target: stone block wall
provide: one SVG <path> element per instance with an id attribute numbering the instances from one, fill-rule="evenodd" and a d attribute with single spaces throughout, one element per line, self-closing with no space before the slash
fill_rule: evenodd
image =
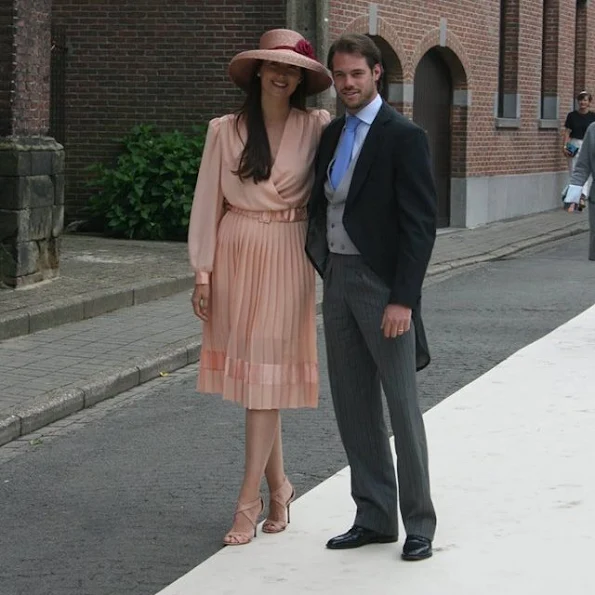
<path id="1" fill-rule="evenodd" d="M 63 228 L 64 212 L 64 150 L 54 139 L 42 137 L 21 139 L 13 137 L 0 140 L 0 282 L 10 287 L 21 287 L 57 276 L 59 263 L 59 237 Z"/>

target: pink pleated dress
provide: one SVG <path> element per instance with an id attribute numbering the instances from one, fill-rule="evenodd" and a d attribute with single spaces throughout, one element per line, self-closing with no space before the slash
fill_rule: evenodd
<path id="1" fill-rule="evenodd" d="M 190 220 L 188 242 L 190 260 L 198 282 L 210 281 L 211 287 L 209 320 L 204 326 L 197 391 L 219 394 L 250 409 L 272 409 L 316 407 L 318 403 L 318 368 L 315 319 L 315 272 L 304 251 L 307 224 L 306 209 L 314 177 L 313 163 L 321 132 L 330 119 L 328 112 L 321 110 L 302 111 L 291 109 L 269 180 L 255 184 L 251 179 L 243 182 L 231 172 L 237 169 L 243 145 L 236 128 L 236 115 L 227 115 L 210 121 L 196 187 Z M 245 139 L 245 128 L 240 125 L 240 133 Z"/>

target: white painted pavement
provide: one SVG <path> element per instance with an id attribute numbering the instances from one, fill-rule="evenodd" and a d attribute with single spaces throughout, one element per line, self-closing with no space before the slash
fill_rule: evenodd
<path id="1" fill-rule="evenodd" d="M 251 545 L 223 549 L 157 595 L 299 595 L 306 593 L 452 595 L 557 595 L 561 593 L 592 595 L 595 591 L 595 536 L 595 306 L 545 337 L 523 349 L 425 414 L 429 442 L 433 493 L 439 521 L 433 558 L 418 563 L 399 560 L 403 539 L 397 544 L 373 545 L 345 552 L 325 550 L 326 539 L 350 527 L 354 508 L 349 495 L 349 469 L 344 469 L 296 501 L 292 508 L 292 522 L 286 533 L 271 537 L 261 532 Z"/>

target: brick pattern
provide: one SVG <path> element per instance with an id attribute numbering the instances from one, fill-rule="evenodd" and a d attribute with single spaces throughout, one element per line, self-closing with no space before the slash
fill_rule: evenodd
<path id="1" fill-rule="evenodd" d="M 124 1 L 117 4 L 111 1 L 53 0 L 53 23 L 65 31 L 68 48 L 66 80 L 67 218 L 77 217 L 89 196 L 84 168 L 92 162 L 112 159 L 116 150 L 115 140 L 136 123 L 155 123 L 163 129 L 183 129 L 235 108 L 241 100 L 241 93 L 228 81 L 225 68 L 235 52 L 254 46 L 263 30 L 286 25 L 286 1 L 266 0 L 255 2 L 178 0 L 175 10 L 165 10 L 157 0 Z M 499 86 L 500 0 L 451 0 L 413 3 L 406 0 L 381 0 L 378 4 L 378 38 L 384 41 L 389 83 L 413 85 L 416 67 L 426 51 L 440 43 L 440 18 L 446 18 L 447 32 L 443 57 L 450 67 L 455 91 L 470 90 L 471 107 L 453 107 L 453 176 L 483 176 L 565 170 L 566 164 L 560 150 L 559 130 L 539 128 L 542 91 L 560 96 L 559 120 L 563 121 L 578 88 L 595 88 L 595 5 L 575 0 L 548 0 L 545 4 L 547 50 L 542 73 L 541 49 L 543 44 L 544 4 L 541 0 L 507 0 L 507 34 L 510 39 L 505 56 L 506 91 L 521 94 L 519 129 L 497 129 L 493 116 Z M 368 33 L 369 2 L 362 0 L 329 0 L 326 9 L 330 42 L 346 30 Z M 410 102 L 394 103 L 410 118 L 414 109 Z M 336 102 L 326 95 L 322 105 L 334 111 Z M 574 41 L 575 23 L 577 32 L 576 51 Z"/>
<path id="2" fill-rule="evenodd" d="M 13 32 L 14 15 L 12 3 L 4 3 L 0 5 L 0 137 L 9 135 L 12 129 L 11 106 L 12 77 L 13 71 L 14 49 L 13 41 L 14 37 Z"/>
<path id="3" fill-rule="evenodd" d="M 500 72 L 500 91 L 505 94 L 514 94 L 518 92 L 518 85 L 519 67 L 518 69 L 519 55 L 520 22 L 519 18 L 520 0 L 502 0 L 501 4 L 502 8 L 500 27 L 500 58 L 499 62 Z"/>
<path id="4" fill-rule="evenodd" d="M 228 79 L 226 69 L 230 58 L 239 51 L 256 47 L 260 36 L 267 29 L 286 26 L 286 3 L 281 0 L 265 0 L 242 2 L 238 0 L 214 1 L 179 0 L 172 5 L 154 0 L 124 0 L 117 3 L 112 0 L 53 0 L 53 23 L 64 31 L 68 48 L 66 82 L 67 211 L 69 219 L 77 217 L 90 192 L 85 186 L 86 174 L 82 170 L 92 162 L 110 160 L 117 153 L 115 140 L 137 123 L 155 123 L 162 129 L 188 130 L 191 126 L 237 108 L 243 96 Z"/>
<path id="5" fill-rule="evenodd" d="M 542 82 L 541 87 L 543 96 L 556 96 L 558 92 L 558 54 L 560 42 L 560 17 L 559 12 L 560 0 L 544 0 L 543 23 L 542 54 Z"/>
<path id="6" fill-rule="evenodd" d="M 16 136 L 33 136 L 44 135 L 48 132 L 49 122 L 50 50 L 51 46 L 50 26 L 51 0 L 13 0 L 14 17 L 13 40 L 14 50 L 14 69 L 11 78 L 14 92 L 12 96 L 10 133 Z"/>
<path id="7" fill-rule="evenodd" d="M 397 47 L 387 39 L 397 53 L 403 68 L 403 83 L 412 85 L 417 64 L 427 49 L 425 39 L 439 31 L 441 17 L 447 21 L 446 49 L 450 50 L 456 60 L 450 60 L 451 70 L 459 68 L 459 74 L 453 77 L 454 89 L 460 91 L 467 87 L 471 93 L 471 107 L 453 109 L 453 175 L 484 176 L 563 171 L 568 167 L 561 151 L 560 131 L 555 129 L 539 129 L 541 94 L 541 60 L 543 9 L 543 0 L 517 0 L 509 3 L 518 13 L 516 28 L 518 39 L 516 90 L 521 96 L 519 129 L 498 129 L 494 117 L 494 101 L 498 94 L 500 1 L 492 0 L 479 3 L 474 0 L 446 0 L 442 2 L 410 2 L 406 0 L 383 0 L 378 2 L 378 31 L 389 31 L 401 41 Z M 577 0 L 559 0 L 559 25 L 560 35 L 558 51 L 557 86 L 561 106 L 559 116 L 562 124 L 571 105 L 574 92 L 574 28 Z M 329 36 L 331 41 L 347 30 L 368 33 L 368 2 L 361 0 L 332 0 L 329 11 Z M 579 4 L 579 10 L 584 10 L 585 46 L 584 88 L 595 89 L 595 4 Z M 405 103 L 402 110 L 407 115 L 412 115 L 412 105 Z M 460 71 L 464 74 L 466 85 L 461 82 Z"/>
<path id="8" fill-rule="evenodd" d="M 582 90 L 586 89 L 586 75 L 587 53 L 587 0 L 578 0 L 576 8 L 575 38 L 574 71 L 574 95 L 578 94 Z"/>

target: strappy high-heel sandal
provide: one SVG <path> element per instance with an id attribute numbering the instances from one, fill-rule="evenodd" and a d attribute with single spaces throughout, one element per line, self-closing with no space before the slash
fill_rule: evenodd
<path id="1" fill-rule="evenodd" d="M 226 534 L 223 540 L 224 545 L 244 545 L 250 543 L 257 534 L 257 521 L 264 508 L 264 503 L 262 497 L 251 502 L 245 503 L 238 502 L 236 510 L 234 514 L 234 521 L 237 515 L 243 515 L 251 524 L 253 528 L 253 532 L 230 531 Z"/>
<path id="2" fill-rule="evenodd" d="M 295 490 L 286 477 L 283 483 L 277 490 L 271 492 L 269 508 L 269 514 L 263 525 L 262 530 L 265 533 L 279 533 L 285 530 L 290 522 L 290 505 L 295 498 Z M 281 508 L 284 514 L 287 510 L 287 520 L 271 518 L 273 511 L 273 507 Z M 286 495 L 289 491 L 289 496 Z"/>

